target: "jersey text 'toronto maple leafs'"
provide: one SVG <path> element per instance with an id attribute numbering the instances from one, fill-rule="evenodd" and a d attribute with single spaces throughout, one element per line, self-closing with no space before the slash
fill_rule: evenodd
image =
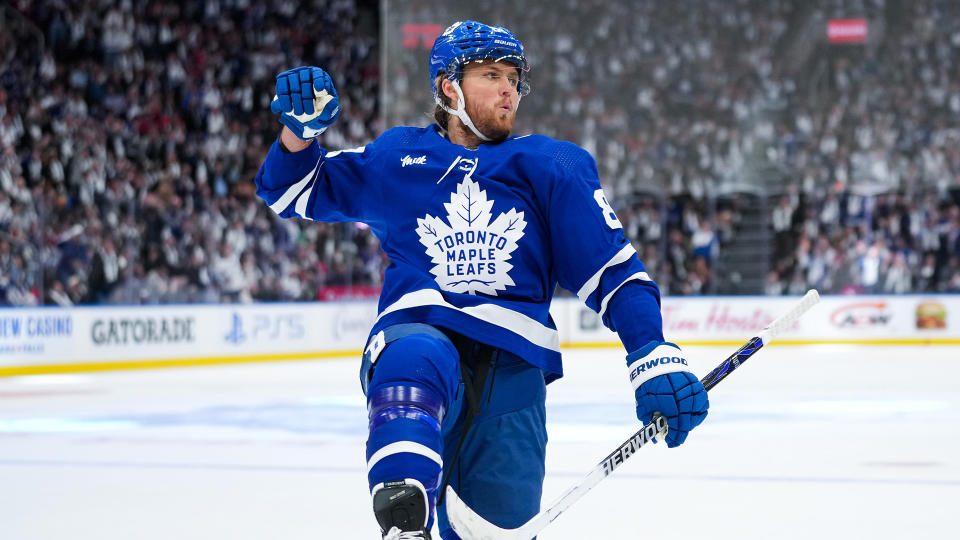
<path id="1" fill-rule="evenodd" d="M 515 284 L 509 274 L 512 265 L 508 262 L 522 237 L 526 223 L 523 212 L 518 212 L 513 208 L 509 211 L 501 214 L 491 223 L 493 201 L 487 199 L 486 192 L 467 175 L 451 196 L 450 203 L 443 203 L 447 213 L 446 220 L 428 214 L 423 218 L 418 218 L 417 233 L 434 265 L 431 271 L 443 291 L 472 294 L 481 293 L 493 295 Z"/>

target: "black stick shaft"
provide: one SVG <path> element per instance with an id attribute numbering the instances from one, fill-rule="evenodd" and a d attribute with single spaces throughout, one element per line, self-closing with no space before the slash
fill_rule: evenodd
<path id="1" fill-rule="evenodd" d="M 719 365 L 700 380 L 708 392 L 714 387 L 760 349 L 764 344 L 761 337 L 753 337 L 739 349 L 733 353 Z"/>

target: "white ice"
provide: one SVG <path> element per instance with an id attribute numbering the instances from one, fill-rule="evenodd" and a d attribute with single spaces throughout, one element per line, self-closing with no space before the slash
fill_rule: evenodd
<path id="1" fill-rule="evenodd" d="M 366 490 L 364 452 L 366 417 L 354 359 L 215 367 L 0 378 L 0 540 L 365 539 L 379 538 Z M 539 538 L 547 540 L 595 538 L 680 539 L 943 539 L 960 537 L 955 526 L 960 497 L 960 352 L 952 347 L 823 346 L 766 348 L 712 391 L 710 416 L 682 447 L 647 446 L 547 528 Z M 567 377 L 548 388 L 549 447 L 544 499 L 545 506 L 638 428 L 621 352 L 612 349 L 565 351 Z M 732 351 L 724 348 L 689 347 L 693 372 L 703 375 Z"/>

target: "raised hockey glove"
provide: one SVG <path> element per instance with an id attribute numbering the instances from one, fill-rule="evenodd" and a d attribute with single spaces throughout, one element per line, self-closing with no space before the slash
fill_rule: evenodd
<path id="1" fill-rule="evenodd" d="M 319 135 L 337 119 L 340 111 L 339 100 L 332 79 L 324 70 L 316 67 L 304 66 L 283 72 L 277 76 L 275 89 L 276 94 L 271 104 L 271 111 L 279 115 L 279 121 L 289 128 L 301 139 L 309 140 Z"/>
<path id="2" fill-rule="evenodd" d="M 689 432 L 706 418 L 709 405 L 706 390 L 700 381 L 688 371 L 687 360 L 678 346 L 668 342 L 652 341 L 643 347 L 630 353 L 626 358 L 631 382 L 635 390 L 637 418 L 645 425 L 651 422 L 654 413 L 658 412 L 667 418 L 669 427 L 666 442 L 668 447 L 676 447 L 684 442 Z"/>

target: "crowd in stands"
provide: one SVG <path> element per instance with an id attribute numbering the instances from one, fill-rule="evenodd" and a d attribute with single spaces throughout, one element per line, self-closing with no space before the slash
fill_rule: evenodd
<path id="1" fill-rule="evenodd" d="M 849 294 L 960 292 L 960 193 L 948 192 L 941 194 L 931 192 L 914 200 L 902 193 L 863 195 L 845 192 L 840 195 L 830 193 L 823 199 L 783 196 L 773 211 L 773 222 L 778 234 L 777 255 L 765 289 L 766 294 L 798 294 L 812 287 L 826 293 Z"/>
<path id="2" fill-rule="evenodd" d="M 467 6 L 417 0 L 386 11 L 387 36 L 394 38 L 404 24 L 473 18 L 510 27 L 527 46 L 533 93 L 522 101 L 516 131 L 541 133 L 580 144 L 595 156 L 605 189 L 648 268 L 666 295 L 716 293 L 719 255 L 739 234 L 742 207 L 734 194 L 755 165 L 775 165 L 782 183 L 763 186 L 773 250 L 765 293 L 786 295 L 817 286 L 823 293 L 960 291 L 960 57 L 960 12 L 950 2 L 886 0 L 732 0 L 728 2 L 571 0 L 527 2 L 521 10 L 510 0 L 478 0 Z M 280 127 L 269 111 L 275 73 L 296 65 L 316 64 L 330 71 L 340 92 L 343 114 L 321 141 L 331 149 L 363 145 L 390 124 L 426 125 L 432 108 L 425 61 L 430 41 L 389 49 L 384 81 L 380 79 L 378 3 L 355 0 L 208 0 L 204 2 L 19 0 L 7 12 L 0 50 L 0 304 L 294 300 L 324 298 L 339 286 L 377 288 L 388 262 L 363 224 L 328 224 L 279 219 L 254 195 L 252 177 Z M 826 17 L 859 16 L 887 23 L 881 46 L 819 47 L 827 84 L 811 99 L 805 72 L 784 65 L 784 54 L 812 9 Z"/>
<path id="3" fill-rule="evenodd" d="M 581 144 L 596 157 L 602 182 L 651 272 L 667 295 L 717 292 L 717 255 L 736 233 L 741 215 L 730 193 L 742 187 L 750 169 L 760 166 L 777 171 L 778 183 L 746 187 L 770 197 L 768 222 L 774 246 L 765 293 L 798 293 L 815 286 L 824 292 L 886 292 L 957 291 L 958 189 L 960 185 L 960 87 L 957 64 L 960 47 L 960 5 L 935 1 L 863 0 L 688 2 L 578 0 L 564 3 L 562 10 L 549 1 L 526 4 L 521 16 L 509 0 L 479 0 L 471 9 L 422 3 L 409 15 L 399 14 L 392 27 L 411 21 L 473 16 L 507 26 L 526 43 L 533 93 L 522 102 L 518 131 L 542 133 Z M 387 62 L 388 116 L 393 123 L 420 123 L 430 99 L 412 91 L 426 75 L 417 51 L 400 51 Z M 826 19 L 864 17 L 881 41 L 862 45 L 830 46 L 824 40 Z M 788 65 L 800 40 L 809 43 L 807 67 Z M 803 79 L 824 70 L 822 89 Z"/>
<path id="4" fill-rule="evenodd" d="M 337 130 L 331 130 L 324 143 L 339 148 L 365 144 L 379 128 L 376 101 L 378 82 L 376 5 L 344 0 L 313 2 L 238 0 L 209 0 L 204 2 L 19 0 L 2 12 L 4 27 L 0 39 L 0 304 L 41 304 L 181 302 L 315 299 L 321 289 L 349 285 L 379 285 L 386 262 L 368 228 L 355 225 L 336 225 L 279 219 L 254 195 L 253 176 L 281 127 L 269 111 L 275 73 L 303 64 L 323 65 L 337 81 L 343 110 Z"/>
<path id="5" fill-rule="evenodd" d="M 949 2 L 926 1 L 889 3 L 883 44 L 871 53 L 860 48 L 838 48 L 823 61 L 828 86 L 822 107 L 790 106 L 794 118 L 777 124 L 776 154 L 793 179 L 771 207 L 771 223 L 779 240 L 766 289 L 767 294 L 796 293 L 813 286 L 826 293 L 869 293 L 960 292 L 960 56 L 960 5 Z"/>

